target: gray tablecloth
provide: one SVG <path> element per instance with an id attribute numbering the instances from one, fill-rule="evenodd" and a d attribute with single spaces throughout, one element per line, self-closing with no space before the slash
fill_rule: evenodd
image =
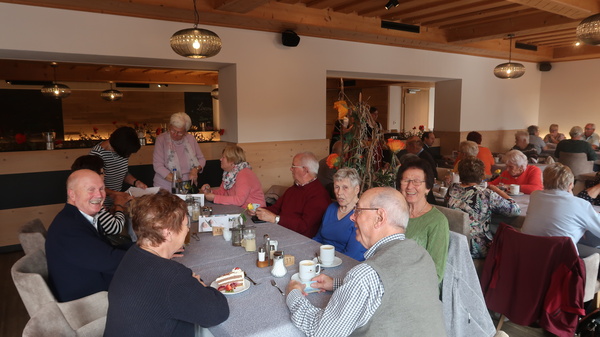
<path id="1" fill-rule="evenodd" d="M 287 267 L 288 273 L 283 278 L 275 278 L 270 273 L 271 267 L 261 268 L 256 267 L 257 252 L 246 252 L 244 248 L 233 246 L 221 236 L 214 236 L 207 232 L 198 234 L 199 240 L 192 238 L 183 257 L 178 260 L 201 276 L 208 286 L 219 276 L 236 267 L 243 269 L 258 285 L 251 285 L 249 289 L 241 293 L 227 296 L 230 309 L 230 318 L 223 323 L 208 330 L 215 336 L 303 336 L 305 335 L 292 324 L 285 299 L 270 283 L 273 278 L 284 292 L 293 274 L 298 273 L 298 264 L 300 260 L 311 259 L 319 252 L 319 243 L 278 225 L 271 223 L 256 224 L 257 246 L 263 244 L 263 235 L 268 234 L 272 240 L 278 240 L 278 249 L 283 250 L 286 255 L 294 255 L 296 264 Z M 325 268 L 324 273 L 330 276 L 342 278 L 349 270 L 359 262 L 342 254 L 336 253 L 342 260 L 342 264 L 334 268 Z M 325 307 L 332 292 L 307 294 L 309 301 L 318 307 Z M 220 206 L 214 204 L 213 209 L 214 214 L 227 212 Z M 229 213 L 240 213 L 238 208 Z"/>

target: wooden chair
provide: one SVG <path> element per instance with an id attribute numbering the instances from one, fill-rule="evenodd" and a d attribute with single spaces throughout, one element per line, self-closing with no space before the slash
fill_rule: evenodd
<path id="1" fill-rule="evenodd" d="M 22 300 L 31 318 L 28 322 L 23 332 L 23 336 L 34 336 L 38 337 L 51 336 L 79 336 L 102 337 L 104 330 L 108 305 L 107 291 L 96 293 L 74 301 L 58 303 L 47 283 L 48 273 L 45 251 L 38 249 L 32 253 L 29 253 L 17 261 L 11 269 L 12 278 Z"/>
<path id="2" fill-rule="evenodd" d="M 572 153 L 561 151 L 559 154 L 558 162 L 562 163 L 570 168 L 574 176 L 577 177 L 578 175 L 593 172 L 593 161 L 587 161 L 587 153 Z"/>
<path id="3" fill-rule="evenodd" d="M 45 239 L 47 231 L 42 222 L 39 218 L 30 221 L 21 227 L 18 237 L 25 254 L 30 254 L 34 252 L 39 249 L 45 252 Z"/>

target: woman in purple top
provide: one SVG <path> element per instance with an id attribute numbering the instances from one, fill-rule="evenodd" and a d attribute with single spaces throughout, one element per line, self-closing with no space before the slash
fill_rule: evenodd
<path id="1" fill-rule="evenodd" d="M 153 185 L 164 189 L 170 191 L 173 178 L 173 169 L 176 169 L 182 176 L 182 181 L 191 180 L 193 184 L 197 184 L 198 175 L 203 169 L 206 163 L 206 160 L 194 136 L 186 132 L 191 126 L 191 119 L 186 113 L 181 112 L 173 114 L 170 119 L 169 131 L 157 136 L 153 156 L 153 165 L 155 173 L 153 181 Z"/>
<path id="2" fill-rule="evenodd" d="M 329 205 L 323 217 L 322 224 L 317 234 L 313 239 L 323 244 L 329 244 L 334 246 L 337 252 L 347 255 L 359 261 L 363 261 L 366 249 L 356 239 L 356 229 L 353 222 L 349 219 L 354 212 L 354 208 L 358 200 L 358 196 L 360 191 L 360 178 L 356 170 L 351 168 L 342 168 L 335 173 L 334 178 L 334 190 L 337 201 Z"/>

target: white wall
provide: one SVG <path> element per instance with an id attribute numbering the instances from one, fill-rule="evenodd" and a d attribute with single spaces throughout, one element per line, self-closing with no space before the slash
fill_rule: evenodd
<path id="1" fill-rule="evenodd" d="M 0 58 L 66 61 L 199 69 L 222 69 L 223 73 L 219 80 L 220 102 L 220 127 L 227 129 L 223 139 L 242 143 L 325 138 L 325 77 L 331 73 L 360 73 L 371 78 L 401 78 L 430 81 L 449 79 L 462 79 L 460 129 L 450 131 L 518 129 L 537 122 L 540 98 L 540 74 L 532 63 L 524 63 L 528 70 L 522 78 L 515 80 L 500 80 L 493 76 L 492 69 L 503 60 L 395 47 L 332 40 L 302 36 L 298 48 L 282 47 L 279 34 L 206 26 L 222 37 L 223 48 L 220 54 L 207 60 L 189 60 L 176 55 L 171 49 L 168 42 L 171 34 L 190 25 L 179 23 L 0 3 L 0 32 L 19 32 L 12 34 L 0 34 Z M 436 111 L 444 106 L 436 101 Z"/>
<path id="2" fill-rule="evenodd" d="M 567 136 L 571 127 L 577 125 L 583 127 L 589 122 L 598 124 L 596 129 L 600 129 L 600 89 L 600 60 L 588 60 L 585 61 L 554 63 L 551 71 L 542 73 L 542 83 L 540 100 L 540 115 L 539 119 L 540 133 L 543 137 L 548 131 L 549 125 L 553 123 L 559 124 L 559 130 Z"/>

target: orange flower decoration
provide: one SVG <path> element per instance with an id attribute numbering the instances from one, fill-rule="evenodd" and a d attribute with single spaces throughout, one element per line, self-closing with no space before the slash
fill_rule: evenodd
<path id="1" fill-rule="evenodd" d="M 341 160 L 338 154 L 333 153 L 328 156 L 326 162 L 327 166 L 331 169 L 336 168 L 338 168 L 341 162 Z"/>
<path id="2" fill-rule="evenodd" d="M 391 138 L 387 140 L 387 144 L 390 150 L 395 153 L 405 148 L 405 144 L 402 140 L 394 139 Z"/>
<path id="3" fill-rule="evenodd" d="M 346 101 L 345 101 L 342 100 L 334 102 L 334 107 L 338 112 L 338 119 L 342 119 L 343 118 L 347 115 L 348 111 L 348 107 Z"/>

